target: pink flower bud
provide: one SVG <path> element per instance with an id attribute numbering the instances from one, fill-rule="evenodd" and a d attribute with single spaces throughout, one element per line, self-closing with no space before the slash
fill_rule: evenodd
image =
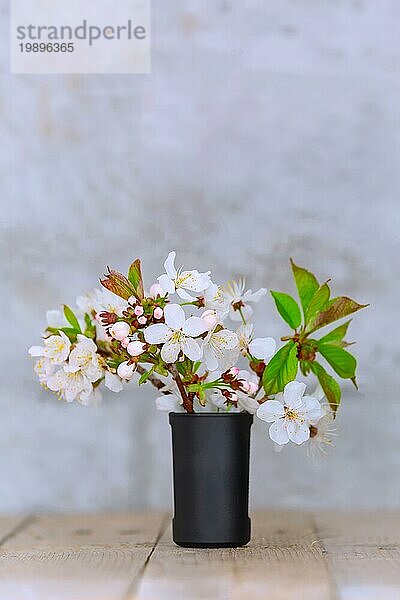
<path id="1" fill-rule="evenodd" d="M 138 318 L 139 325 L 140 324 L 145 325 L 147 322 L 147 318 L 144 316 L 142 316 Z"/>
<path id="2" fill-rule="evenodd" d="M 127 348 L 127 347 L 130 342 L 130 338 L 128 337 L 127 337 L 122 340 L 121 341 L 121 345 L 124 347 L 122 348 Z"/>
<path id="3" fill-rule="evenodd" d="M 155 298 L 158 296 L 163 296 L 164 294 L 164 292 L 162 288 L 159 283 L 154 283 L 150 288 L 149 294 L 150 292 L 150 297 Z"/>
<path id="4" fill-rule="evenodd" d="M 131 305 L 135 305 L 137 302 L 137 298 L 133 295 L 128 298 L 128 303 Z"/>
<path id="5" fill-rule="evenodd" d="M 139 305 L 137 305 L 134 310 L 134 312 L 136 316 L 140 316 L 143 315 L 144 311 L 143 306 Z"/>
<path id="6" fill-rule="evenodd" d="M 139 341 L 133 341 L 128 344 L 127 348 L 127 352 L 132 356 L 138 356 L 143 353 L 144 349 L 146 345 L 143 343 Z"/>
<path id="7" fill-rule="evenodd" d="M 248 393 L 252 395 L 256 393 L 258 389 L 257 383 L 249 381 L 251 382 L 248 382 L 250 387 Z"/>
<path id="8" fill-rule="evenodd" d="M 239 368 L 235 367 L 231 367 L 226 373 L 228 376 L 235 377 L 239 374 Z"/>
<path id="9" fill-rule="evenodd" d="M 154 310 L 153 314 L 155 319 L 161 319 L 163 316 L 163 309 L 159 307 L 156 307 Z"/>
<path id="10" fill-rule="evenodd" d="M 128 323 L 122 321 L 116 323 L 111 327 L 110 332 L 111 336 L 117 340 L 121 340 L 128 336 L 130 332 L 130 327 Z"/>
<path id="11" fill-rule="evenodd" d="M 249 392 L 250 388 L 250 383 L 248 381 L 244 380 L 240 380 L 240 386 L 241 390 L 247 393 Z"/>
<path id="12" fill-rule="evenodd" d="M 210 309 L 205 311 L 204 311 L 201 316 L 201 317 L 205 322 L 209 331 L 212 329 L 216 326 L 218 322 L 218 318 L 217 314 L 215 310 Z"/>
<path id="13" fill-rule="evenodd" d="M 129 365 L 127 361 L 125 361 L 118 366 L 117 372 L 118 376 L 122 379 L 128 380 L 131 379 L 136 368 L 136 364 L 130 364 Z"/>

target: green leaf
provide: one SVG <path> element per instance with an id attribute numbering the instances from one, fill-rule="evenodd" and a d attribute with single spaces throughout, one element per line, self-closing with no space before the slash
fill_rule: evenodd
<path id="1" fill-rule="evenodd" d="M 141 385 L 146 382 L 151 375 L 153 371 L 153 368 L 148 371 L 144 371 L 144 372 L 141 376 L 138 382 L 138 385 Z"/>
<path id="2" fill-rule="evenodd" d="M 329 343 L 335 345 L 340 345 L 347 332 L 350 322 L 351 324 L 351 319 L 350 319 L 327 334 L 318 340 L 319 344 Z"/>
<path id="3" fill-rule="evenodd" d="M 291 258 L 290 260 L 292 269 L 296 285 L 303 310 L 304 314 L 312 298 L 318 289 L 319 288 L 319 284 L 316 278 L 312 273 L 305 269 L 295 264 Z"/>
<path id="4" fill-rule="evenodd" d="M 332 344 L 322 344 L 318 343 L 318 350 L 327 361 L 335 372 L 341 377 L 345 379 L 351 379 L 355 377 L 357 362 L 354 356 L 344 349 Z"/>
<path id="5" fill-rule="evenodd" d="M 293 329 L 297 329 L 301 323 L 301 315 L 299 307 L 295 299 L 287 294 L 275 291 L 271 291 L 271 295 L 273 296 L 278 311 L 282 317 Z"/>
<path id="6" fill-rule="evenodd" d="M 326 309 L 329 301 L 330 295 L 330 289 L 327 282 L 323 283 L 315 293 L 310 302 L 305 312 L 305 325 L 320 312 Z"/>
<path id="7" fill-rule="evenodd" d="M 264 371 L 263 378 L 263 383 L 264 389 L 267 395 L 277 393 L 283 390 L 287 383 L 295 379 L 298 370 L 297 347 L 293 341 L 290 341 L 279 350 L 269 362 Z"/>
<path id="8" fill-rule="evenodd" d="M 71 327 L 63 327 L 61 328 L 47 327 L 47 331 L 52 334 L 57 335 L 59 335 L 60 330 L 61 331 L 67 335 L 67 336 L 71 342 L 75 342 L 77 338 L 77 334 L 81 333 L 82 332 Z"/>
<path id="9" fill-rule="evenodd" d="M 96 336 L 96 327 L 92 322 L 92 320 L 89 314 L 85 313 L 84 316 L 85 325 L 86 325 L 84 333 L 85 336 L 94 339 Z"/>
<path id="10" fill-rule="evenodd" d="M 315 316 L 309 325 L 307 332 L 310 333 L 333 322 L 368 306 L 368 304 L 363 305 L 345 296 L 341 296 L 334 299 L 330 302 L 327 308 Z"/>
<path id="11" fill-rule="evenodd" d="M 341 390 L 339 385 L 333 377 L 327 373 L 325 369 L 318 362 L 314 361 L 310 365 L 312 371 L 316 375 L 321 386 L 332 410 L 335 415 L 341 400 Z"/>
<path id="12" fill-rule="evenodd" d="M 65 319 L 69 322 L 73 329 L 77 330 L 78 333 L 81 333 L 81 328 L 78 320 L 74 313 L 70 307 L 66 305 L 63 306 Z"/>
<path id="13" fill-rule="evenodd" d="M 135 295 L 140 302 L 144 297 L 144 289 L 141 268 L 141 263 L 140 259 L 136 259 L 131 265 L 129 269 L 128 278 L 135 290 Z"/>

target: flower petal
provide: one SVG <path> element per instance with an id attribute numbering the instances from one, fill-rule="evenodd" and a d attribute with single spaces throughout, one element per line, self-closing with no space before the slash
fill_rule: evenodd
<path id="1" fill-rule="evenodd" d="M 251 414 L 256 414 L 258 409 L 260 408 L 260 406 L 258 402 L 253 398 L 244 394 L 239 393 L 238 396 L 238 405 L 244 410 Z"/>
<path id="2" fill-rule="evenodd" d="M 167 304 L 164 309 L 164 314 L 165 322 L 171 329 L 176 330 L 180 330 L 185 322 L 185 314 L 183 309 L 180 305 L 176 304 Z"/>
<path id="3" fill-rule="evenodd" d="M 275 400 L 268 400 L 259 407 L 257 411 L 257 416 L 262 420 L 268 422 L 272 422 L 276 421 L 280 419 L 284 416 L 284 407 L 279 401 Z"/>
<path id="4" fill-rule="evenodd" d="M 38 346 L 31 346 L 28 351 L 29 355 L 33 357 L 37 357 L 44 356 L 44 347 Z"/>
<path id="5" fill-rule="evenodd" d="M 106 371 L 105 376 L 105 387 L 114 392 L 117 393 L 123 390 L 123 385 L 121 380 L 119 376 L 108 371 Z"/>
<path id="6" fill-rule="evenodd" d="M 196 337 L 206 332 L 208 328 L 206 321 L 199 317 L 192 316 L 187 319 L 184 323 L 182 329 L 183 333 L 188 336 Z"/>
<path id="7" fill-rule="evenodd" d="M 178 398 L 175 394 L 165 394 L 158 397 L 155 401 L 157 409 L 161 411 L 172 412 L 184 412 L 182 405 L 182 399 Z"/>
<path id="8" fill-rule="evenodd" d="M 171 251 L 168 255 L 164 263 L 164 267 L 167 274 L 171 279 L 175 279 L 177 274 L 177 272 L 174 264 L 176 255 L 176 251 Z"/>
<path id="9" fill-rule="evenodd" d="M 195 361 L 199 360 L 202 356 L 202 349 L 196 340 L 192 338 L 188 337 L 183 340 L 182 348 L 185 355 L 191 360 Z"/>
<path id="10" fill-rule="evenodd" d="M 173 333 L 171 329 L 166 325 L 162 323 L 151 325 L 144 330 L 144 336 L 147 343 L 152 344 L 166 343 L 169 340 Z"/>
<path id="11" fill-rule="evenodd" d="M 175 292 L 175 286 L 174 281 L 167 275 L 165 274 L 158 277 L 159 285 L 161 286 L 163 293 L 167 293 L 171 294 Z"/>
<path id="12" fill-rule="evenodd" d="M 186 301 L 187 301 L 191 302 L 195 300 L 195 298 L 184 290 L 183 288 L 177 288 L 177 290 L 176 291 L 180 298 Z"/>
<path id="13" fill-rule="evenodd" d="M 215 371 L 218 367 L 218 361 L 215 355 L 208 344 L 203 345 L 203 358 L 207 368 L 210 371 Z"/>
<path id="14" fill-rule="evenodd" d="M 265 288 L 260 288 L 258 291 L 253 293 L 251 289 L 245 292 L 243 296 L 243 300 L 249 302 L 259 302 L 259 301 L 262 297 L 266 295 L 268 290 Z"/>
<path id="15" fill-rule="evenodd" d="M 315 398 L 311 396 L 303 396 L 302 399 L 305 407 L 304 414 L 305 418 L 307 419 L 309 423 L 314 424 L 323 416 L 324 412 L 319 401 Z"/>
<path id="16" fill-rule="evenodd" d="M 210 272 L 204 273 L 199 273 L 196 269 L 191 271 L 183 271 L 177 279 L 177 287 L 182 287 L 188 290 L 195 292 L 199 292 L 203 291 L 209 287 L 211 282 L 209 275 Z"/>
<path id="17" fill-rule="evenodd" d="M 288 443 L 289 439 L 284 420 L 280 419 L 272 424 L 269 429 L 269 435 L 272 441 L 279 445 L 283 445 Z"/>
<path id="18" fill-rule="evenodd" d="M 295 380 L 290 382 L 285 386 L 283 394 L 284 402 L 285 405 L 291 408 L 299 408 L 302 404 L 302 397 L 307 386 L 303 383 Z"/>
<path id="19" fill-rule="evenodd" d="M 161 350 L 161 358 L 167 363 L 174 363 L 178 358 L 181 349 L 181 345 L 179 341 L 176 341 L 171 339 L 164 344 Z"/>
<path id="20" fill-rule="evenodd" d="M 271 337 L 267 337 L 265 338 L 257 338 L 250 342 L 249 347 L 250 352 L 254 357 L 264 361 L 268 361 L 275 353 L 276 349 L 276 344 L 275 340 Z"/>
<path id="21" fill-rule="evenodd" d="M 308 440 L 310 435 L 309 426 L 305 422 L 301 423 L 295 421 L 291 421 L 287 423 L 287 431 L 289 439 L 293 442 L 299 445 Z"/>

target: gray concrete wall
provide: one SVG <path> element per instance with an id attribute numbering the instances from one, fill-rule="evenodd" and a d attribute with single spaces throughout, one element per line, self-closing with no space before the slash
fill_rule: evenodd
<path id="1" fill-rule="evenodd" d="M 254 506 L 398 506 L 400 502 L 400 420 L 397 365 L 400 359 L 399 327 L 400 47 L 400 4 L 394 0 L 296 0 L 234 2 L 229 0 L 164 3 L 153 0 L 153 70 L 151 76 L 8 76 L 6 35 L 2 37 L 0 186 L 2 343 L 0 347 L 2 371 L 0 431 L 0 510 L 86 510 L 146 506 L 169 506 L 171 498 L 169 431 L 166 415 L 155 412 L 152 389 L 130 389 L 119 396 L 108 394 L 99 409 L 62 404 L 40 390 L 25 350 L 38 339 L 46 309 L 68 301 L 93 286 L 107 263 L 124 270 L 132 258 L 142 256 L 148 283 L 158 274 L 167 251 L 176 249 L 182 262 L 202 269 L 212 267 L 216 279 L 247 274 L 250 285 L 292 291 L 288 256 L 313 269 L 321 278 L 333 276 L 335 290 L 373 305 L 355 320 L 350 337 L 358 341 L 360 394 L 345 386 L 343 406 L 337 421 L 339 436 L 330 457 L 313 467 L 297 447 L 275 455 L 263 424 L 254 426 L 252 461 L 252 501 Z M 269 298 L 258 307 L 257 320 L 264 333 L 280 336 L 282 329 Z M 8 29 L 7 3 L 2 2 L 2 30 Z"/>

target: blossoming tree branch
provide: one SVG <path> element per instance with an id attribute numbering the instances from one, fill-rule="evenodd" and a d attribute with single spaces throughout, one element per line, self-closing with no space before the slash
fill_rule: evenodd
<path id="1" fill-rule="evenodd" d="M 89 404 L 101 398 L 100 387 L 102 383 L 111 391 L 118 392 L 134 377 L 140 386 L 148 382 L 158 389 L 157 409 L 171 412 L 248 412 L 269 423 L 269 436 L 279 447 L 290 442 L 297 444 L 308 443 L 311 449 L 324 450 L 324 444 L 331 444 L 332 424 L 341 400 L 341 389 L 334 375 L 352 381 L 356 387 L 356 358 L 346 349 L 350 344 L 344 340 L 351 320 L 343 322 L 317 339 L 318 331 L 366 307 L 345 296 L 331 298 L 329 280 L 320 284 L 314 274 L 290 261 L 300 301 L 285 293 L 271 291 L 278 312 L 291 331 L 282 336 L 279 350 L 273 337 L 256 337 L 251 321 L 254 305 L 268 293 L 264 287 L 255 292 L 246 289 L 244 280 L 230 282 L 224 286 L 213 283 L 209 273 L 175 267 L 175 252 L 170 252 L 164 264 L 165 271 L 146 293 L 139 258 L 132 263 L 127 276 L 110 269 L 101 281 L 103 287 L 77 299 L 77 310 L 64 306 L 64 311 L 48 311 L 43 345 L 30 347 L 29 353 L 36 358 L 35 371 L 43 387 L 56 393 L 61 399 Z M 297 380 L 299 370 L 304 377 L 311 375 L 319 382 L 314 392 L 307 396 L 305 383 Z"/>

